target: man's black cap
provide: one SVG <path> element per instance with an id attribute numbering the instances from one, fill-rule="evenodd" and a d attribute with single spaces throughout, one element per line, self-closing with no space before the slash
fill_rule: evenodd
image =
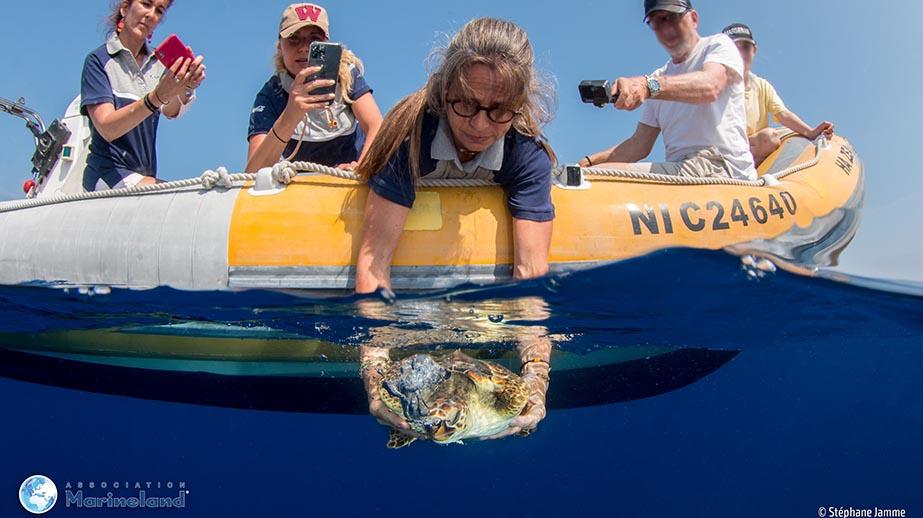
<path id="1" fill-rule="evenodd" d="M 740 23 L 734 23 L 724 28 L 722 32 L 731 38 L 733 42 L 741 41 L 745 41 L 755 45 L 756 43 L 751 29 L 747 25 Z"/>
<path id="2" fill-rule="evenodd" d="M 660 10 L 677 13 L 685 13 L 693 8 L 690 0 L 645 0 L 644 4 L 645 14 L 644 20 L 646 21 L 652 12 Z"/>

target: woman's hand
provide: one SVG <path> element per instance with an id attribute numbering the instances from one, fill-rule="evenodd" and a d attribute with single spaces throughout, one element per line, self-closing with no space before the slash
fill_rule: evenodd
<path id="1" fill-rule="evenodd" d="M 308 80 L 308 77 L 318 73 L 322 68 L 318 66 L 304 68 L 295 76 L 287 105 L 281 116 L 293 127 L 297 125 L 308 111 L 323 109 L 334 99 L 335 93 L 314 95 L 313 91 L 319 88 L 333 86 L 336 81 L 326 79 Z"/>
<path id="2" fill-rule="evenodd" d="M 205 72 L 206 68 L 204 64 L 204 57 L 200 55 L 191 63 L 189 73 L 189 78 L 184 89 L 188 92 L 191 92 L 198 88 L 204 80 L 206 76 Z"/>
<path id="3" fill-rule="evenodd" d="M 540 421 L 546 417 L 546 396 L 549 384 L 549 367 L 540 363 L 529 363 L 524 368 L 522 379 L 530 391 L 528 401 L 520 415 L 513 419 L 507 429 L 497 434 L 482 438 L 482 440 L 498 439 L 512 435 L 527 436 L 534 432 Z"/>
<path id="4" fill-rule="evenodd" d="M 388 349 L 380 347 L 360 346 L 360 373 L 368 397 L 370 414 L 381 424 L 395 429 L 407 434 L 421 437 L 412 431 L 408 423 L 389 409 L 381 400 L 378 389 L 382 375 L 380 369 L 390 362 L 388 353 Z"/>
<path id="5" fill-rule="evenodd" d="M 335 168 L 348 171 L 352 171 L 357 167 L 358 163 L 357 161 L 351 161 L 353 162 L 338 164 Z"/>
<path id="6" fill-rule="evenodd" d="M 184 95 L 186 91 L 191 91 L 203 81 L 205 76 L 205 69 L 202 55 L 194 59 L 184 58 L 176 60 L 161 78 L 158 84 L 153 91 L 153 101 L 161 105 L 167 105 L 174 99 Z"/>
<path id="7" fill-rule="evenodd" d="M 546 417 L 546 396 L 550 381 L 552 343 L 547 336 L 547 330 L 541 326 L 527 326 L 522 328 L 517 348 L 522 362 L 521 376 L 529 391 L 528 401 L 519 416 L 513 419 L 505 431 L 482 439 L 496 439 L 512 435 L 527 436 L 534 432 L 540 421 Z M 528 297 L 520 300 L 521 310 L 528 320 L 543 320 L 548 318 L 548 312 L 541 299 Z"/>
<path id="8" fill-rule="evenodd" d="M 360 247 L 356 262 L 355 292 L 359 294 L 372 293 L 381 288 L 391 288 L 390 269 L 393 255 L 404 228 L 410 209 L 395 203 L 378 195 L 374 190 L 369 190 L 363 222 Z"/>

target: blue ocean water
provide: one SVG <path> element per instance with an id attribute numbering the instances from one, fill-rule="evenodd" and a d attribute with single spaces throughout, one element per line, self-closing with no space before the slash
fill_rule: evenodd
<path id="1" fill-rule="evenodd" d="M 601 352 L 642 353 L 618 370 L 552 371 L 548 415 L 531 437 L 443 446 L 419 442 L 398 451 L 385 450 L 386 432 L 372 417 L 349 412 L 349 401 L 324 412 L 254 410 L 341 396 L 296 383 L 259 387 L 259 397 L 207 376 L 205 385 L 175 385 L 195 377 L 123 375 L 107 368 L 76 372 L 81 366 L 48 356 L 20 363 L 22 351 L 3 356 L 0 396 L 6 413 L 0 439 L 5 457 L 0 469 L 0 516 L 24 515 L 14 494 L 26 477 L 39 472 L 55 481 L 62 496 L 51 513 L 96 516 L 175 513 L 186 516 L 334 516 L 466 514 L 481 516 L 592 514 L 635 516 L 819 516 L 819 508 L 904 508 L 908 517 L 923 512 L 923 450 L 918 443 L 923 435 L 923 287 L 823 273 L 811 278 L 782 271 L 759 275 L 742 268 L 739 258 L 720 252 L 672 250 L 587 271 L 512 285 L 462 288 L 424 296 L 399 295 L 395 300 L 342 298 L 326 300 L 291 292 L 184 293 L 166 289 L 137 292 L 119 290 L 95 295 L 41 286 L 0 288 L 0 344 L 21 349 L 57 331 L 172 329 L 161 340 L 178 344 L 181 333 L 248 333 L 265 338 L 323 340 L 348 353 L 361 343 L 379 340 L 427 349 L 461 347 L 501 352 L 512 347 L 517 335 L 541 327 L 559 352 L 578 358 L 596 358 Z M 98 483 L 185 483 L 184 510 L 75 509 L 65 506 L 65 484 Z"/>

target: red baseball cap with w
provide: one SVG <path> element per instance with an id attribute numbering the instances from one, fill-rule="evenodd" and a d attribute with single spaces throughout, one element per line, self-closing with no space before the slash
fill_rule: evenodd
<path id="1" fill-rule="evenodd" d="M 303 27 L 312 26 L 316 26 L 323 30 L 324 34 L 329 37 L 329 20 L 327 10 L 317 4 L 300 3 L 288 6 L 283 13 L 282 19 L 280 23 L 280 37 L 284 38 L 288 38 Z"/>

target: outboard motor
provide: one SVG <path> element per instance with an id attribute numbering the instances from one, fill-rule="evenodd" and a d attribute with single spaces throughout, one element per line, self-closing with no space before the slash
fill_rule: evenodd
<path id="1" fill-rule="evenodd" d="M 25 106 L 25 101 L 22 97 L 15 103 L 0 97 L 0 110 L 9 114 L 23 119 L 35 140 L 36 148 L 32 158 L 33 168 L 33 178 L 24 184 L 24 189 L 27 197 L 32 197 L 37 186 L 42 183 L 57 163 L 63 151 L 65 144 L 72 134 L 65 124 L 56 119 L 46 128 L 44 122 L 36 112 Z"/>
<path id="2" fill-rule="evenodd" d="M 35 140 L 35 151 L 32 158 L 32 178 L 26 181 L 23 187 L 28 198 L 82 192 L 82 173 L 85 166 L 90 134 L 88 119 L 79 113 L 79 97 L 71 103 L 63 120 L 56 119 L 47 127 L 40 116 L 33 110 L 27 107 L 23 98 L 15 102 L 0 98 L 0 111 L 25 120 L 27 126 Z M 77 171 L 81 174 L 69 174 L 73 171 Z"/>

